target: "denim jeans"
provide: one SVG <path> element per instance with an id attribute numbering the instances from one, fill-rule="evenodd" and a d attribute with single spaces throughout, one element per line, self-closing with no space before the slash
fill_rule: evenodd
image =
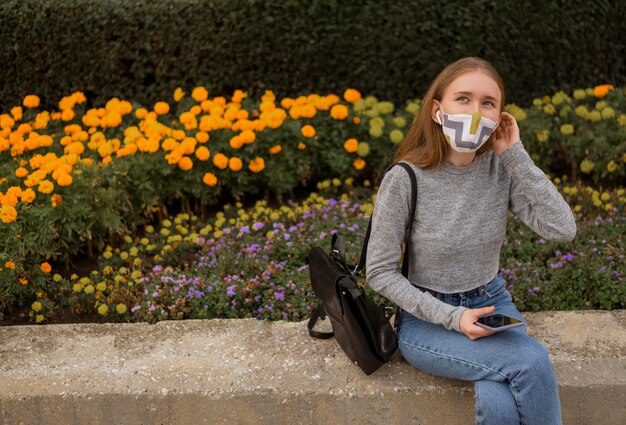
<path id="1" fill-rule="evenodd" d="M 398 319 L 397 335 L 401 354 L 411 364 L 419 370 L 440 376 L 474 382 L 476 423 L 482 425 L 492 424 L 497 425 L 519 424 L 530 425 L 562 425 L 557 382 L 547 349 L 527 334 L 525 325 L 474 340 L 458 332 L 449 330 L 440 325 L 421 320 L 402 310 Z M 472 308 L 495 306 L 497 312 L 523 320 L 522 316 L 515 306 L 502 278 L 496 277 L 488 283 L 466 293 L 445 294 L 421 288 L 447 304 Z"/>

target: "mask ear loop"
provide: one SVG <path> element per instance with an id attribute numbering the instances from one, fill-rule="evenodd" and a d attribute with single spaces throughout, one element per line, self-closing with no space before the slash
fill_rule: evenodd
<path id="1" fill-rule="evenodd" d="M 439 124 L 440 125 L 444 124 L 442 122 L 442 120 L 440 114 L 442 109 L 441 106 L 441 104 L 437 101 L 438 105 L 439 103 L 440 108 L 441 109 L 436 112 L 436 117 Z"/>

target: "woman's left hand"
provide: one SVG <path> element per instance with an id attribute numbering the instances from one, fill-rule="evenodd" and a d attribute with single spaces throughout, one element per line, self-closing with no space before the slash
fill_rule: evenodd
<path id="1" fill-rule="evenodd" d="M 496 127 L 494 138 L 492 142 L 491 148 L 495 155 L 499 156 L 514 144 L 520 140 L 520 134 L 518 125 L 514 117 L 510 114 L 506 112 L 502 112 L 501 121 L 497 128 Z"/>

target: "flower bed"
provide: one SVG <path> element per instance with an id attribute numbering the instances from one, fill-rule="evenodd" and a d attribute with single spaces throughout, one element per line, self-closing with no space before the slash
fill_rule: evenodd
<path id="1" fill-rule="evenodd" d="M 305 316 L 312 303 L 302 256 L 339 224 L 323 215 L 336 214 L 358 235 L 365 230 L 373 193 L 368 181 L 377 181 L 420 106 L 420 100 L 409 101 L 403 109 L 349 89 L 342 96 L 314 94 L 278 101 L 270 90 L 257 103 L 238 90 L 230 99 L 209 96 L 207 90 L 199 86 L 188 95 L 178 88 L 171 103 L 157 102 L 150 110 L 115 98 L 101 108 L 85 108 L 86 98 L 78 92 L 59 101 L 59 112 L 38 111 L 39 99 L 32 95 L 0 118 L 0 313 L 12 305 L 35 302 L 32 312 L 35 321 L 42 322 L 60 306 L 68 306 L 79 314 L 91 311 L 125 320 L 156 320 L 167 318 L 238 316 L 297 319 Z M 593 227 L 609 233 L 623 231 L 624 189 L 617 187 L 626 174 L 626 122 L 624 89 L 599 88 L 575 91 L 572 98 L 562 92 L 535 101 L 532 107 L 505 106 L 519 121 L 525 146 L 544 170 L 562 170 L 572 183 L 558 182 L 582 223 L 599 223 Z M 607 239 L 620 248 L 624 242 L 597 233 L 594 237 L 601 255 L 582 248 L 575 252 L 549 244 L 555 263 L 536 263 L 543 246 L 519 229 L 524 250 L 513 250 L 517 241 L 504 248 L 513 290 L 525 308 L 569 308 L 576 298 L 552 303 L 558 297 L 548 291 L 546 273 L 573 273 L 568 279 L 593 279 L 602 288 L 623 275 L 622 252 L 600 242 Z M 359 211 L 352 216 L 317 197 L 265 215 L 233 207 L 214 217 L 209 212 L 227 199 L 263 198 L 274 203 L 295 197 L 294 192 L 329 177 L 342 188 L 347 177 L 350 191 L 358 192 Z M 102 253 L 96 274 L 72 279 L 54 272 L 81 256 L 95 258 Z M 623 307 L 623 296 L 609 288 L 608 295 L 583 298 L 597 308 Z M 597 255 L 611 256 L 601 272 L 575 275 L 586 268 L 577 265 L 598 261 Z M 201 294 L 193 303 L 175 296 L 190 289 L 191 284 Z M 231 215 L 235 209 L 245 217 L 256 216 L 254 223 Z M 547 294 L 541 302 L 520 293 L 530 290 L 530 295 Z M 168 210 L 180 211 L 184 214 L 169 219 Z M 306 217 L 302 214 L 313 214 L 330 207 L 322 216 Z M 334 199 L 353 194 L 333 193 Z M 264 286 L 268 272 L 272 287 Z M 566 260 L 556 260 L 559 249 Z M 255 208 L 269 211 L 263 202 Z M 233 271 L 246 271 L 243 277 Z"/>

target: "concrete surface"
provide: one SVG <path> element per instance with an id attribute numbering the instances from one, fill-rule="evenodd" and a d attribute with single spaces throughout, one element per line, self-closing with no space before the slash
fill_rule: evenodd
<path id="1" fill-rule="evenodd" d="M 155 324 L 88 324 L 0 327 L 0 423 L 4 425 L 95 424 L 473 424 L 473 389 L 471 383 L 435 377 L 416 371 L 397 354 L 391 362 L 370 376 L 364 374 L 347 359 L 334 340 L 314 340 L 307 335 L 306 323 L 266 322 L 251 320 L 168 321 Z M 626 311 L 602 312 L 571 312 L 526 313 L 529 333 L 549 348 L 559 381 L 564 424 L 626 424 Z"/>

